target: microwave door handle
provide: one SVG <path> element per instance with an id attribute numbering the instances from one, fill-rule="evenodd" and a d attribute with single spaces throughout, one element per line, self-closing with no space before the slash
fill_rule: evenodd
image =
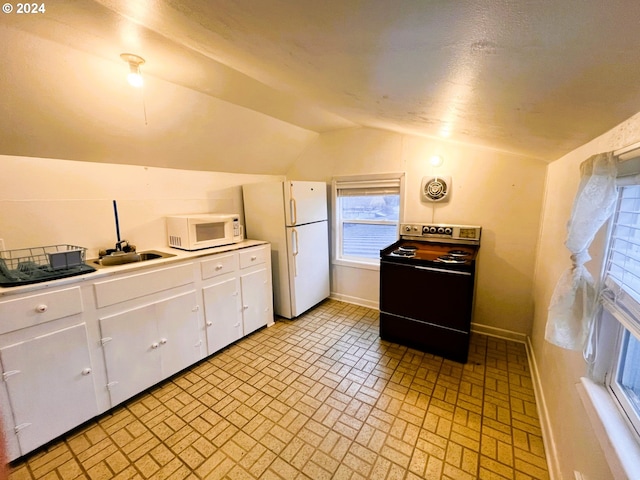
<path id="1" fill-rule="evenodd" d="M 297 277 L 297 262 L 296 258 L 299 252 L 298 247 L 298 233 L 296 229 L 292 229 L 292 255 L 294 271 L 294 277 Z"/>

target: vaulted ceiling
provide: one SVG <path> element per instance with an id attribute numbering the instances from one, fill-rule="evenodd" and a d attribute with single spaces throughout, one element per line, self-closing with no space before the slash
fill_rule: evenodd
<path id="1" fill-rule="evenodd" d="M 354 126 L 365 126 L 488 147 L 550 162 L 640 111 L 640 27 L 640 3 L 620 0 L 523 0 L 463 1 L 441 0 L 195 0 L 184 2 L 169 0 L 80 0 L 45 3 L 45 14 L 3 14 L 2 55 L 8 61 L 1 86 L 5 97 L 1 112 L 0 153 L 34 155 L 33 144 L 54 144 L 55 139 L 75 131 L 74 143 L 93 134 L 84 125 L 118 139 L 127 138 L 120 120 L 105 118 L 122 108 L 114 104 L 112 95 L 123 93 L 101 83 L 126 72 L 118 54 L 131 51 L 145 58 L 143 73 L 151 82 L 144 107 L 149 110 L 151 129 L 154 118 L 175 116 L 177 124 L 185 114 L 174 107 L 162 110 L 154 100 L 154 83 L 163 85 L 162 98 L 171 97 L 171 84 L 261 114 L 295 128 L 282 132 L 280 126 L 252 119 L 254 132 L 262 128 L 271 139 L 302 145 L 319 132 Z M 210 116 L 220 106 L 199 107 L 195 99 L 191 115 Z M 65 113 L 56 118 L 33 120 L 36 115 L 53 111 Z M 67 157 L 82 156 L 86 151 L 79 145 Z M 96 114 L 103 117 L 97 125 L 91 117 Z M 237 127 L 248 121 L 236 117 Z M 131 115 L 142 116 L 138 106 Z M 40 132 L 51 128 L 49 138 Z M 238 142 L 245 142 L 238 130 Z"/>

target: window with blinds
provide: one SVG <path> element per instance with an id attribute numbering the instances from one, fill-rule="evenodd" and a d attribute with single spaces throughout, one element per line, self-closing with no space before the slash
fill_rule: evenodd
<path id="1" fill-rule="evenodd" d="M 614 359 L 606 375 L 606 382 L 616 400 L 625 413 L 636 433 L 640 437 L 640 185 L 629 185 L 620 187 L 617 207 L 612 226 L 604 278 L 604 284 L 601 294 L 601 300 L 605 309 L 619 322 L 620 327 Z"/>
<path id="2" fill-rule="evenodd" d="M 403 180 L 403 174 L 390 174 L 361 177 L 340 177 L 333 180 L 335 227 L 335 256 L 337 260 L 353 261 L 378 264 L 380 250 L 397 240 L 401 215 L 401 204 Z"/>

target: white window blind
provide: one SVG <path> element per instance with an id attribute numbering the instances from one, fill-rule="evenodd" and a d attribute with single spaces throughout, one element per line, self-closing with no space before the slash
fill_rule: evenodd
<path id="1" fill-rule="evenodd" d="M 613 223 L 611 232 L 609 252 L 605 270 L 604 285 L 601 296 L 603 304 L 636 338 L 640 339 L 640 185 L 620 186 L 617 210 Z"/>
<path id="2" fill-rule="evenodd" d="M 376 180 L 360 181 L 344 181 L 336 180 L 337 195 L 340 197 L 353 196 L 370 196 L 400 194 L 400 178 L 395 179 Z"/>

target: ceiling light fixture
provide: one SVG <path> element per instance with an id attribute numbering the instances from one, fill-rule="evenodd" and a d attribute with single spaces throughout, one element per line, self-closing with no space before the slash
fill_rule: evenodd
<path id="1" fill-rule="evenodd" d="M 128 53 L 122 53 L 120 56 L 123 60 L 129 64 L 130 71 L 127 76 L 127 79 L 130 85 L 134 87 L 139 88 L 143 86 L 143 80 L 140 69 L 140 65 L 144 64 L 145 60 L 141 57 L 137 55 Z"/>
<path id="2" fill-rule="evenodd" d="M 438 167 L 442 165 L 444 161 L 443 157 L 442 157 L 438 155 L 433 155 L 430 159 L 430 164 L 435 167 Z"/>

